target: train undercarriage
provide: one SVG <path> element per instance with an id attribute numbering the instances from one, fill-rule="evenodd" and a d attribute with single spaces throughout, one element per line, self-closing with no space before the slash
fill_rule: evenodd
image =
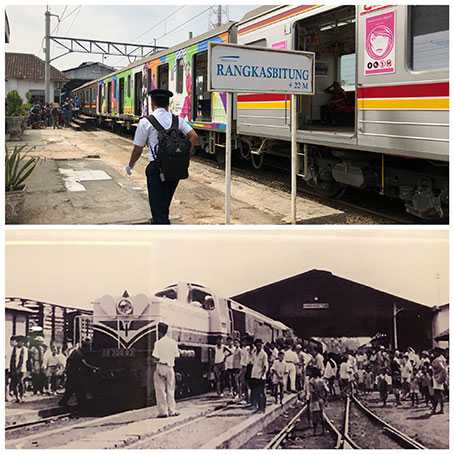
<path id="1" fill-rule="evenodd" d="M 444 162 L 405 158 L 372 152 L 332 148 L 308 144 L 305 148 L 306 157 L 300 156 L 298 175 L 304 179 L 306 185 L 321 195 L 329 197 L 339 196 L 348 186 L 375 193 L 394 199 L 398 199 L 404 202 L 406 211 L 413 216 L 426 220 L 442 220 L 449 217 L 449 164 Z M 246 136 L 234 136 L 232 146 L 233 152 L 240 158 L 249 162 L 251 166 L 258 171 L 269 162 L 269 155 L 290 157 L 290 144 L 284 141 Z M 215 156 L 219 165 L 223 165 L 225 149 L 224 134 L 201 132 L 201 148 L 205 153 Z"/>

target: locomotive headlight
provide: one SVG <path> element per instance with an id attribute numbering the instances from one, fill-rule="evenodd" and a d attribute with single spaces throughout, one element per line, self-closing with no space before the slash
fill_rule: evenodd
<path id="1" fill-rule="evenodd" d="M 119 315 L 128 316 L 133 314 L 133 307 L 132 303 L 129 300 L 125 299 L 121 299 L 117 305 L 117 312 Z"/>

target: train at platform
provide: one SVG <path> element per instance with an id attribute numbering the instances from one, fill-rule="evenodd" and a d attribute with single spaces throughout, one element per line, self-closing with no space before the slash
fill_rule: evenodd
<path id="1" fill-rule="evenodd" d="M 235 336 L 239 338 L 248 335 L 269 342 L 294 335 L 292 330 L 283 324 L 228 298 L 224 298 L 202 285 L 180 281 L 155 293 L 151 298 L 144 294 L 131 296 L 126 290 L 121 297 L 106 295 L 93 302 L 93 335 L 88 361 L 98 369 L 87 380 L 89 392 L 96 403 L 93 408 L 136 408 L 153 404 L 155 397 L 153 383 L 154 364 L 152 354 L 160 322 L 169 325 L 169 333 L 178 343 L 180 354 L 175 363 L 176 391 L 177 398 L 200 394 L 209 390 L 209 379 L 214 357 L 214 348 L 218 337 Z"/>
<path id="2" fill-rule="evenodd" d="M 448 217 L 449 169 L 449 5 L 300 5 L 260 6 L 247 14 L 238 22 L 232 22 L 168 49 L 158 52 L 100 79 L 87 83 L 73 92 L 80 97 L 84 114 L 117 128 L 134 129 L 140 117 L 150 114 L 149 89 L 164 88 L 173 91 L 170 109 L 187 120 L 199 134 L 202 150 L 223 160 L 227 119 L 225 93 L 208 91 L 208 42 L 236 43 L 250 46 L 315 52 L 315 96 L 297 96 L 297 141 L 299 145 L 299 176 L 311 190 L 334 198 L 350 187 L 404 201 L 407 212 L 420 218 L 436 220 Z M 233 149 L 239 158 L 249 161 L 257 171 L 268 161 L 289 162 L 290 152 L 291 101 L 289 95 L 274 93 L 235 94 L 232 117 Z M 336 82 L 342 89 L 342 107 L 333 106 L 333 87 Z"/>

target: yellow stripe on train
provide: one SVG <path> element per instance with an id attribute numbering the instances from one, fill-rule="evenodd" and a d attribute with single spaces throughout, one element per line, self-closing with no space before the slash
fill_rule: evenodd
<path id="1" fill-rule="evenodd" d="M 357 103 L 358 109 L 365 110 L 443 110 L 449 110 L 449 98 L 431 98 L 405 99 L 400 98 L 396 99 L 358 99 Z"/>
<path id="2" fill-rule="evenodd" d="M 237 106 L 239 110 L 240 109 L 284 109 L 290 106 L 290 102 L 282 101 L 265 101 L 263 102 L 238 102 Z"/>

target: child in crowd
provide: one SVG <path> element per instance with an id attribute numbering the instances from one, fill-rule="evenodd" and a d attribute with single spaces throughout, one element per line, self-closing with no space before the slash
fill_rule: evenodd
<path id="1" fill-rule="evenodd" d="M 312 368 L 312 376 L 309 382 L 310 393 L 309 408 L 310 410 L 313 428 L 313 434 L 316 435 L 318 425 L 322 426 L 321 427 L 321 434 L 324 435 L 325 429 L 324 418 L 323 416 L 324 404 L 326 400 L 328 391 L 324 381 L 321 377 L 320 369 L 316 368 Z"/>
<path id="2" fill-rule="evenodd" d="M 379 392 L 380 396 L 380 398 L 383 404 L 384 405 L 381 406 L 386 407 L 387 400 L 389 392 L 389 382 L 386 371 L 382 369 L 377 377 L 377 388 Z"/>
<path id="3" fill-rule="evenodd" d="M 273 394 L 277 403 L 279 402 L 282 406 L 283 400 L 283 396 L 285 384 L 287 380 L 287 375 L 288 373 L 286 365 L 284 361 L 284 352 L 280 351 L 278 354 L 278 358 L 274 360 L 271 368 L 272 378 Z"/>

